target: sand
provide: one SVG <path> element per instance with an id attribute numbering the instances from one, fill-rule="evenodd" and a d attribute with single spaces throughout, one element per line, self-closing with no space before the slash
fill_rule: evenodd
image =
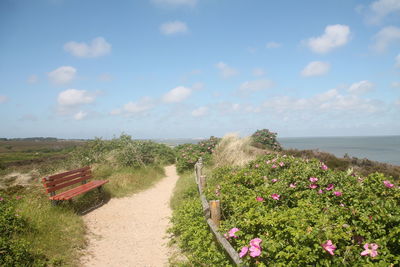
<path id="1" fill-rule="evenodd" d="M 166 172 L 166 177 L 164 178 L 153 187 L 145 191 L 135 194 L 131 196 L 117 199 L 111 199 L 108 203 L 84 216 L 84 220 L 89 232 L 89 243 L 81 260 L 82 266 L 158 266 L 167 266 L 170 253 L 169 249 L 166 245 L 168 241 L 166 231 L 169 225 L 169 218 L 171 215 L 171 210 L 169 206 L 169 201 L 178 178 L 174 164 L 165 168 Z"/>

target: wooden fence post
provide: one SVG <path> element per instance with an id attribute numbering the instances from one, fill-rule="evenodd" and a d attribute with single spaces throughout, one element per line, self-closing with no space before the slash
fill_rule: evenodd
<path id="1" fill-rule="evenodd" d="M 220 225 L 221 216 L 220 201 L 218 200 L 211 200 L 209 204 L 210 207 L 211 219 L 218 228 Z"/>
<path id="2" fill-rule="evenodd" d="M 201 175 L 200 178 L 200 187 L 202 191 L 205 189 L 206 185 L 206 177 L 205 175 Z"/>

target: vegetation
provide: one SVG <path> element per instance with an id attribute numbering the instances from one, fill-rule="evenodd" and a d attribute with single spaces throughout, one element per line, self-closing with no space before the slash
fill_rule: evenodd
<path id="1" fill-rule="evenodd" d="M 220 199 L 222 206 L 222 222 L 220 230 L 242 257 L 245 263 L 250 266 L 339 266 L 365 266 L 370 265 L 387 266 L 400 264 L 400 212 L 398 208 L 400 201 L 399 173 L 396 166 L 348 157 L 341 159 L 327 153 L 311 151 L 261 149 L 251 138 L 240 138 L 230 135 L 223 138 L 215 148 L 212 157 L 208 160 L 207 199 Z M 188 218 L 199 216 L 206 227 L 197 193 L 191 204 L 189 196 L 174 212 L 173 221 L 175 226 L 173 233 L 177 235 L 176 240 L 188 255 L 190 265 L 200 265 L 215 266 L 229 264 L 221 259 L 215 261 L 197 256 L 210 253 L 210 245 L 202 246 L 201 241 L 207 239 L 210 232 L 197 230 L 197 222 Z M 213 255 L 225 255 L 215 251 Z M 190 246 L 197 243 L 195 249 Z M 194 235 L 194 229 L 199 233 Z M 374 172 L 377 170 L 385 174 Z"/>
<path id="2" fill-rule="evenodd" d="M 188 170 L 193 170 L 195 164 L 200 157 L 207 163 L 211 161 L 211 156 L 214 152 L 217 145 L 220 139 L 212 136 L 207 140 L 202 141 L 197 144 L 185 144 L 177 146 L 175 149 L 177 153 L 177 160 L 176 164 L 178 173 L 182 173 Z"/>
<path id="3" fill-rule="evenodd" d="M 180 250 L 187 256 L 187 259 L 181 260 L 174 259 L 170 264 L 173 266 L 231 266 L 225 255 L 214 241 L 213 236 L 210 232 L 207 224 L 202 213 L 202 208 L 200 203 L 196 185 L 192 172 L 187 172 L 181 176 L 177 183 L 173 197 L 171 200 L 171 206 L 173 210 L 173 215 L 171 220 L 173 224 L 168 231 L 174 235 L 173 242 L 179 245 Z"/>
<path id="4" fill-rule="evenodd" d="M 258 130 L 254 133 L 253 133 L 251 137 L 253 146 L 258 147 L 263 149 L 267 149 L 271 150 L 278 151 L 282 150 L 282 148 L 278 141 L 276 139 L 277 133 L 270 132 L 268 129 L 261 129 L 263 130 Z"/>
<path id="5" fill-rule="evenodd" d="M 279 266 L 319 265 L 340 265 L 359 266 L 373 263 L 387 266 L 400 263 L 400 212 L 398 208 L 400 201 L 400 191 L 393 178 L 376 173 L 365 177 L 359 177 L 350 172 L 342 172 L 329 170 L 326 165 L 317 160 L 307 160 L 291 157 L 280 156 L 273 153 L 262 157 L 242 168 L 227 167 L 214 170 L 207 191 L 207 199 L 220 199 L 223 209 L 224 219 L 220 231 L 227 233 L 234 228 L 240 229 L 229 240 L 238 252 L 242 251 L 243 259 L 250 265 L 264 266 L 272 264 Z M 378 244 L 378 255 L 361 255 L 366 244 Z M 252 248 L 251 241 L 258 237 L 263 241 L 245 254 L 244 250 Z M 257 248 L 260 253 L 254 253 Z"/>
<path id="6" fill-rule="evenodd" d="M 126 196 L 149 187 L 164 176 L 162 165 L 170 164 L 175 161 L 175 153 L 173 149 L 167 146 L 148 141 L 141 141 L 133 140 L 129 135 L 122 135 L 109 141 L 98 139 L 86 142 L 80 146 L 63 150 L 67 155 L 61 160 L 52 161 L 48 159 L 24 166 L 25 170 L 32 174 L 29 184 L 24 186 L 17 185 L 18 177 L 2 184 L 7 186 L 0 190 L 0 230 L 1 234 L 0 247 L 0 266 L 74 266 L 79 265 L 79 250 L 85 246 L 85 227 L 80 214 L 98 204 L 103 200 L 108 201 L 109 198 Z M 109 183 L 105 185 L 102 193 L 93 190 L 77 197 L 70 203 L 65 201 L 58 206 L 52 206 L 40 182 L 40 178 L 47 175 L 84 166 L 91 165 L 93 170 L 93 176 L 97 179 L 108 179 Z M 20 170 L 21 168 L 6 167 L 5 173 L 9 169 Z M 10 231 L 9 225 L 15 225 Z M 37 168 L 34 170 L 28 170 L 33 167 Z M 6 230 L 8 235 L 3 234 Z"/>

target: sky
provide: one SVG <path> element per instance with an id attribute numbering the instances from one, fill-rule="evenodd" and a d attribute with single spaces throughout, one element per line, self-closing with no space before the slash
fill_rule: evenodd
<path id="1" fill-rule="evenodd" d="M 339 0 L 331 1 L 309 0 L 300 1 L 240 0 L 37 0 L 0 0 L 0 137 L 10 137 L 110 138 L 125 133 L 137 138 L 199 138 L 235 132 L 243 136 L 249 135 L 258 129 L 269 129 L 282 137 L 400 135 L 400 0 Z"/>

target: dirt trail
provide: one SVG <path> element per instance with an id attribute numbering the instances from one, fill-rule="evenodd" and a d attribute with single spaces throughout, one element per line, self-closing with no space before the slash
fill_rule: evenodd
<path id="1" fill-rule="evenodd" d="M 84 220 L 89 230 L 89 244 L 84 256 L 81 260 L 82 266 L 139 266 L 143 267 L 152 266 L 167 266 L 168 261 L 169 251 L 166 245 L 168 241 L 165 237 L 171 214 L 171 210 L 169 206 L 169 201 L 178 178 L 174 164 L 165 168 L 166 172 L 166 177 L 164 178 L 153 187 L 147 190 L 128 197 L 117 199 L 112 199 L 102 207 L 84 216 Z"/>

